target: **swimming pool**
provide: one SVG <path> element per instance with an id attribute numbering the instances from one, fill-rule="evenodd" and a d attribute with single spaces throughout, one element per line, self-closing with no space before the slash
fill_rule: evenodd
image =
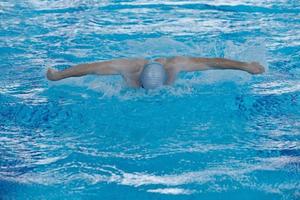
<path id="1" fill-rule="evenodd" d="M 0 69 L 0 199 L 204 199 L 300 199 L 300 193 L 300 57 L 300 2 L 295 0 L 275 0 L 261 1 L 257 0 L 175 1 L 96 1 L 92 0 L 44 1 L 35 0 L 23 1 L 0 1 Z M 144 57 L 148 58 L 174 55 L 224 57 L 243 60 L 257 60 L 269 68 L 266 74 L 255 76 L 235 71 L 222 71 L 181 74 L 174 86 L 152 91 L 127 88 L 119 76 L 74 78 L 53 83 L 48 82 L 44 75 L 48 66 L 63 69 L 73 64 L 126 57 Z"/>

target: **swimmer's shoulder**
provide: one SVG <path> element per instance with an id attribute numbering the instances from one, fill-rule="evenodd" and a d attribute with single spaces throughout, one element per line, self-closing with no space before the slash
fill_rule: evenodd
<path id="1" fill-rule="evenodd" d="M 148 61 L 146 59 L 140 58 L 131 58 L 127 59 L 122 59 L 114 60 L 113 62 L 114 68 L 118 70 L 121 73 L 134 73 L 139 72 Z"/>

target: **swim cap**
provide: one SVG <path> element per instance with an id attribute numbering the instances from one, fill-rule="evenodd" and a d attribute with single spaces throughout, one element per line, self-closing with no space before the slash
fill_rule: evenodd
<path id="1" fill-rule="evenodd" d="M 161 86 L 165 83 L 166 79 L 166 73 L 165 69 L 162 64 L 161 64 L 157 62 L 150 62 L 144 66 L 143 70 L 140 76 L 140 80 L 143 87 L 143 88 L 148 89 L 154 89 Z"/>

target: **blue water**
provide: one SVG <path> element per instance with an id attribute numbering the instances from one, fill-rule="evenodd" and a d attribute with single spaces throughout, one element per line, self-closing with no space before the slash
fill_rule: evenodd
<path id="1" fill-rule="evenodd" d="M 300 200 L 300 2 L 296 0 L 256 0 L 150 1 L 146 0 L 116 1 L 73 0 L 46 1 L 31 0 L 1 0 L 0 6 L 0 199 L 165 199 L 273 199 Z M 48 67 L 62 69 L 80 63 L 128 57 L 142 57 L 151 58 L 175 55 L 221 57 L 250 61 L 259 61 L 268 69 L 264 75 L 252 76 L 244 72 L 230 71 L 212 71 L 180 74 L 174 86 L 152 91 L 127 88 L 119 76 L 103 77 L 92 76 L 68 79 L 53 83 L 45 80 L 45 72 Z"/>

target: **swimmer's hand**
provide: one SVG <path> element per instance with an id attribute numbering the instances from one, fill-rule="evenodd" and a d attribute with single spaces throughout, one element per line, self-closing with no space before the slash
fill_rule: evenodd
<path id="1" fill-rule="evenodd" d="M 260 63 L 256 62 L 250 62 L 252 63 L 247 63 L 246 67 L 245 68 L 246 71 L 252 74 L 261 74 L 265 72 L 265 69 Z"/>
<path id="2" fill-rule="evenodd" d="M 46 76 L 48 80 L 55 81 L 62 79 L 61 78 L 59 75 L 58 71 L 51 68 L 48 68 Z"/>

